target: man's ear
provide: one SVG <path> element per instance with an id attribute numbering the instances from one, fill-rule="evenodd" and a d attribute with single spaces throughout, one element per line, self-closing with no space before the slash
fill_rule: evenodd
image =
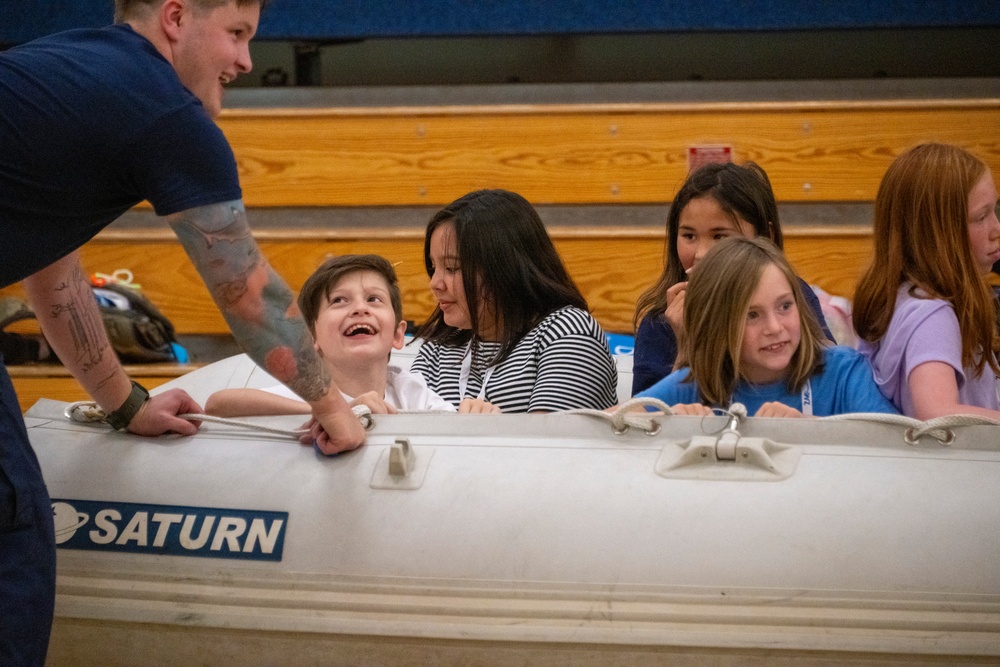
<path id="1" fill-rule="evenodd" d="M 172 42 L 179 41 L 182 27 L 182 23 L 186 24 L 187 20 L 187 14 L 191 9 L 185 0 L 165 0 L 160 7 L 158 14 L 159 21 L 161 29 L 166 37 Z"/>
<path id="2" fill-rule="evenodd" d="M 394 333 L 393 344 L 393 349 L 402 349 L 405 342 L 405 334 L 407 325 L 405 320 L 400 322 L 396 325 L 396 329 Z"/>

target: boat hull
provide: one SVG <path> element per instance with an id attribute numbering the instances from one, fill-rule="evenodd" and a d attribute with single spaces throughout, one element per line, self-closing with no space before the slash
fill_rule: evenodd
<path id="1" fill-rule="evenodd" d="M 667 657 L 720 664 L 760 660 L 881 662 L 960 659 L 988 662 L 1000 655 L 1000 462 L 995 426 L 963 426 L 949 448 L 929 438 L 907 446 L 901 427 L 857 421 L 746 420 L 739 428 L 748 447 L 732 461 L 708 458 L 680 466 L 678 456 L 726 427 L 724 418 L 665 417 L 655 436 L 634 428 L 619 436 L 600 419 L 579 415 L 486 416 L 400 415 L 377 418 L 365 447 L 328 459 L 288 438 L 206 423 L 197 436 L 147 440 L 61 419 L 62 404 L 42 401 L 25 418 L 57 511 L 58 584 L 50 664 L 221 664 L 236 659 L 262 664 L 652 664 Z M 414 456 L 406 475 L 391 475 L 390 461 L 408 447 Z M 772 469 L 751 463 L 761 443 L 768 443 Z M 295 428 L 302 418 L 270 418 L 267 425 Z"/>

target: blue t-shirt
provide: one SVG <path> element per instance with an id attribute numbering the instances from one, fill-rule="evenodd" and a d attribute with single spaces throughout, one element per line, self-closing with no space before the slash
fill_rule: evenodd
<path id="1" fill-rule="evenodd" d="M 812 414 L 819 417 L 850 413 L 869 412 L 899 414 L 891 402 L 883 396 L 876 385 L 871 367 L 865 358 L 853 348 L 834 346 L 824 350 L 823 367 L 809 379 L 812 396 Z M 732 401 L 744 404 L 750 416 L 754 415 L 764 403 L 775 401 L 802 411 L 802 392 L 789 392 L 786 382 L 758 385 L 741 381 L 733 394 Z M 702 403 L 697 386 L 694 382 L 685 382 L 690 370 L 685 368 L 673 373 L 636 396 L 657 398 L 668 405 Z"/>
<path id="2" fill-rule="evenodd" d="M 637 395 L 671 373 L 678 354 L 678 345 L 675 333 L 662 312 L 650 314 L 643 318 L 636 333 L 633 357 L 633 377 L 632 394 Z M 824 317 L 819 300 L 814 291 L 799 277 L 799 282 L 806 301 L 817 318 L 824 334 L 830 341 L 835 342 Z"/>
<path id="3" fill-rule="evenodd" d="M 75 30 L 53 35 L 0 53 L 0 222 L 5 236 L 0 246 L 0 287 L 16 282 L 70 253 L 135 204 L 148 199 L 159 216 L 242 197 L 235 161 L 227 140 L 194 95 L 184 87 L 170 63 L 146 39 L 124 24 L 96 30 Z"/>

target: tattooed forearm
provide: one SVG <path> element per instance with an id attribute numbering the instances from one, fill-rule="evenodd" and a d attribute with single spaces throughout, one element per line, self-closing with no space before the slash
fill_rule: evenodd
<path id="1" fill-rule="evenodd" d="M 107 348 L 107 344 L 102 322 L 96 309 L 80 309 L 78 305 L 82 299 L 94 299 L 81 271 L 77 269 L 68 280 L 56 286 L 55 291 L 59 296 L 59 302 L 51 304 L 49 313 L 52 320 L 64 320 L 72 339 L 77 360 L 83 372 L 89 371 L 102 362 Z"/>
<path id="2" fill-rule="evenodd" d="M 288 289 L 278 275 L 269 269 L 268 274 L 270 278 L 259 293 L 266 315 L 262 320 L 229 318 L 233 334 L 251 341 L 247 352 L 274 376 L 286 384 L 307 400 L 316 400 L 324 395 L 329 387 L 330 379 L 325 366 L 315 350 L 314 341 Z"/>
<path id="3" fill-rule="evenodd" d="M 171 218 L 170 223 L 202 277 L 236 339 L 251 358 L 307 401 L 317 401 L 328 393 L 331 383 L 329 374 L 314 348 L 314 342 L 296 306 L 293 294 L 264 258 L 251 234 L 241 202 L 229 202 L 186 211 Z"/>
<path id="4" fill-rule="evenodd" d="M 296 378 L 288 384 L 299 396 L 308 401 L 317 401 L 325 395 L 330 386 L 331 378 L 326 367 L 316 353 L 311 336 L 307 336 L 303 339 L 298 361 Z"/>
<path id="5" fill-rule="evenodd" d="M 117 372 L 108 375 L 101 379 L 97 384 L 97 388 L 103 388 L 111 382 L 117 378 Z"/>
<path id="6" fill-rule="evenodd" d="M 110 345 L 99 308 L 89 283 L 81 266 L 78 253 L 72 252 L 23 280 L 25 292 L 34 308 L 43 332 L 51 348 L 87 392 L 104 407 L 117 408 L 128 394 L 129 388 L 128 378 Z"/>
<path id="7" fill-rule="evenodd" d="M 223 307 L 239 302 L 247 293 L 252 276 L 265 263 L 251 234 L 242 204 L 230 202 L 186 211 L 171 218 L 170 224 L 204 279 L 215 300 Z"/>

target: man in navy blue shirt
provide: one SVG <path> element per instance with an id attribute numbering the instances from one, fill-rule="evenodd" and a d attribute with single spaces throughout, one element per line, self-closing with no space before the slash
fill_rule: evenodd
<path id="1" fill-rule="evenodd" d="M 116 25 L 98 30 L 70 30 L 0 53 L 0 227 L 5 238 L 0 247 L 0 287 L 21 281 L 52 349 L 107 414 L 111 425 L 140 435 L 193 434 L 198 427 L 177 416 L 202 409 L 182 390 L 167 391 L 152 398 L 127 376 L 111 348 L 76 249 L 133 205 L 147 199 L 176 233 L 238 340 L 250 356 L 312 405 L 317 445 L 328 455 L 361 445 L 365 434 L 319 360 L 290 290 L 262 257 L 247 224 L 233 153 L 214 120 L 221 110 L 224 85 L 251 68 L 248 44 L 256 31 L 263 0 L 116 0 Z M 55 554 L 51 507 L 6 369 L 0 366 L 0 664 L 43 664 L 52 617 Z"/>

